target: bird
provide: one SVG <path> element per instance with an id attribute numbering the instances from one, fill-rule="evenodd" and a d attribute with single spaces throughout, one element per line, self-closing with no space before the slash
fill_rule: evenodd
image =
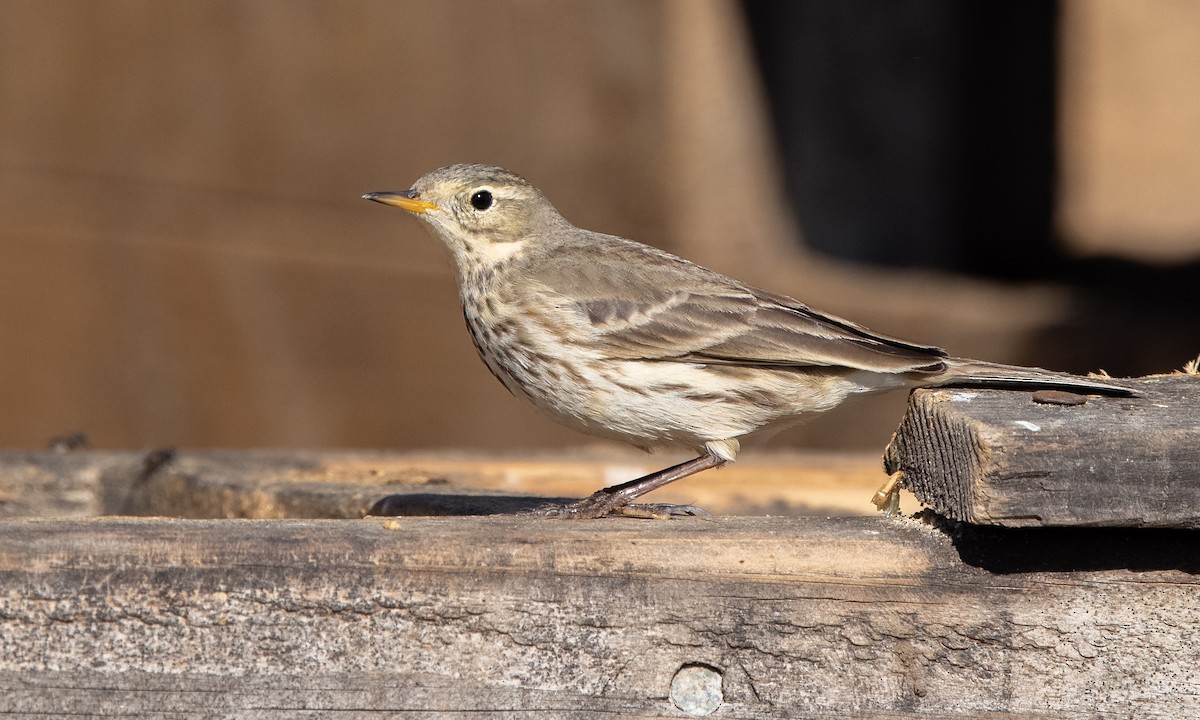
<path id="1" fill-rule="evenodd" d="M 422 175 L 408 190 L 366 193 L 362 198 L 402 209 L 419 219 L 448 250 L 455 268 L 461 307 L 473 344 L 489 370 L 508 390 L 565 425 L 589 435 L 622 441 L 645 450 L 663 447 L 685 448 L 698 453 L 693 459 L 599 491 L 568 505 L 543 508 L 541 514 L 580 519 L 622 514 L 660 516 L 633 502 L 643 494 L 693 474 L 735 461 L 743 437 L 780 428 L 835 407 L 852 396 L 904 387 L 977 386 L 1059 389 L 1091 394 L 1132 395 L 1132 391 L 1109 382 L 1045 370 L 952 357 L 944 350 L 883 335 L 783 295 L 756 288 L 665 251 L 618 236 L 582 229 L 569 222 L 535 186 L 511 170 L 484 164 L 453 164 Z"/>

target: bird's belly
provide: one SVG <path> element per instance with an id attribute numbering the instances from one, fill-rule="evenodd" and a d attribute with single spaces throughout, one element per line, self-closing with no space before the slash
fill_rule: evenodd
<path id="1" fill-rule="evenodd" d="M 772 393 L 755 383 L 714 372 L 712 366 L 691 363 L 643 361 L 610 361 L 605 367 L 592 402 L 591 412 L 608 428 L 628 436 L 640 438 L 642 444 L 698 447 L 709 441 L 741 437 L 791 415 L 794 408 L 786 392 Z"/>
<path id="2" fill-rule="evenodd" d="M 708 442 L 741 437 L 767 427 L 795 422 L 805 413 L 825 410 L 841 402 L 855 388 L 840 377 L 818 373 L 725 367 L 691 363 L 605 359 L 582 366 L 571 366 L 557 357 L 557 367 L 539 367 L 535 358 L 528 367 L 513 368 L 512 375 L 529 374 L 517 382 L 531 402 L 567 425 L 590 434 L 625 441 L 640 447 L 671 446 L 699 448 Z M 571 381 L 548 384 L 538 381 L 556 374 Z"/>
<path id="3" fill-rule="evenodd" d="M 708 442 L 741 437 L 763 428 L 796 421 L 803 414 L 826 410 L 840 403 L 848 394 L 866 389 L 838 371 L 811 368 L 793 369 L 746 367 L 668 361 L 609 359 L 588 348 L 546 336 L 547 330 L 534 322 L 515 326 L 492 322 L 470 311 L 465 313 L 475 346 L 493 374 L 510 390 L 569 427 L 593 435 L 628 442 L 639 447 L 678 446 L 697 448 Z"/>

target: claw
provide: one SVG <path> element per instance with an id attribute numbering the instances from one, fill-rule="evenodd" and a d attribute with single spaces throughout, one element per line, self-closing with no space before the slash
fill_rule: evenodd
<path id="1" fill-rule="evenodd" d="M 623 504 L 619 496 L 601 491 L 568 505 L 546 505 L 529 512 L 536 516 L 575 520 L 593 519 L 609 516 L 616 516 L 642 519 L 665 520 L 675 517 L 693 517 L 710 516 L 707 511 L 692 505 L 679 505 L 660 503 L 634 504 Z"/>

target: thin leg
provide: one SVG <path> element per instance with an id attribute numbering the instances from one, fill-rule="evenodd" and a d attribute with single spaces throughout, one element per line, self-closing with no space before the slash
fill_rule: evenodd
<path id="1" fill-rule="evenodd" d="M 649 492 L 677 480 L 704 470 L 724 465 L 727 461 L 714 455 L 705 454 L 693 459 L 630 481 L 609 487 L 599 491 L 588 497 L 565 506 L 546 509 L 539 514 L 575 519 L 592 519 L 619 512 L 628 507 L 637 498 Z M 657 516 L 664 514 L 660 512 L 652 515 Z"/>

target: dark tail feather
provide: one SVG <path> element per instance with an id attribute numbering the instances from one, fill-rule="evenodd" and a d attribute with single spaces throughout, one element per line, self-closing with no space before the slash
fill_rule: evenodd
<path id="1" fill-rule="evenodd" d="M 946 372 L 926 379 L 921 384 L 932 386 L 970 386 L 977 387 L 1042 388 L 1125 397 L 1138 396 L 1136 391 L 1103 379 L 1084 377 L 1037 368 L 1005 365 L 961 358 L 945 358 Z"/>

